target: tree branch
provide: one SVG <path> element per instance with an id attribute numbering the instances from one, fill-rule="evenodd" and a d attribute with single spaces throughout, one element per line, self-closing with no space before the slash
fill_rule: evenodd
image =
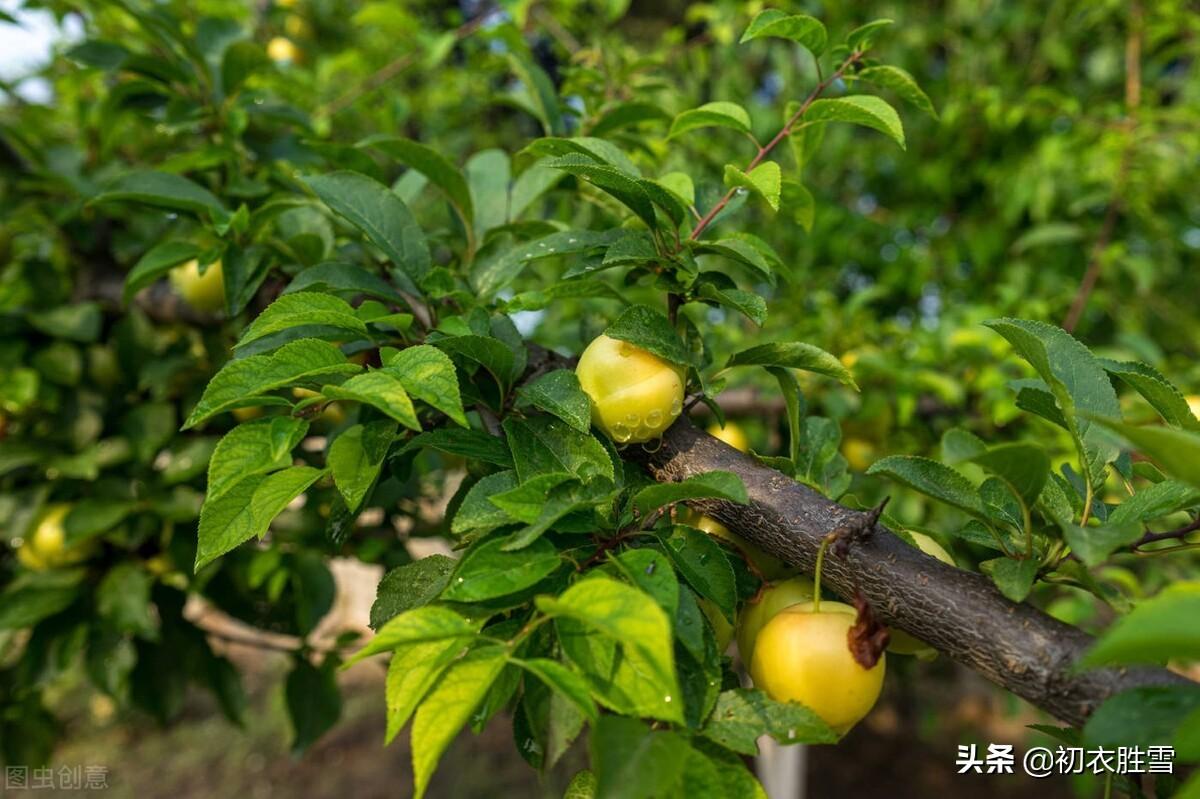
<path id="1" fill-rule="evenodd" d="M 926 555 L 879 526 L 842 556 L 825 557 L 824 582 L 842 597 L 849 598 L 860 590 L 883 621 L 907 632 L 1065 722 L 1078 726 L 1109 696 L 1135 686 L 1188 683 L 1186 679 L 1165 669 L 1150 667 L 1094 669 L 1075 674 L 1072 667 L 1095 640 L 1081 630 L 1054 619 L 1029 604 L 1009 602 L 982 574 L 954 568 Z M 756 545 L 787 562 L 812 571 L 822 537 L 864 514 L 844 507 L 704 433 L 685 419 L 670 427 L 656 451 L 629 450 L 659 481 L 676 481 L 715 470 L 731 471 L 742 478 L 752 501 L 746 506 L 720 502 L 693 503 Z"/>

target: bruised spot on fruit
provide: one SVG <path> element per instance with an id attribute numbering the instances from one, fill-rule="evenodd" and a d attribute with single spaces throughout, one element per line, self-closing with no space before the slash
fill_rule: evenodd
<path id="1" fill-rule="evenodd" d="M 575 371 L 582 387 L 592 400 L 592 422 L 617 443 L 624 444 L 645 442 L 659 437 L 681 414 L 684 386 L 682 369 L 631 343 L 601 335 L 591 342 L 581 356 Z"/>

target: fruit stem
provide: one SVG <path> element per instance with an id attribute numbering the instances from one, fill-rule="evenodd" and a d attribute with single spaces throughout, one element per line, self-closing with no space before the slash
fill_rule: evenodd
<path id="1" fill-rule="evenodd" d="M 814 582 L 813 613 L 820 613 L 822 570 L 826 551 L 835 537 L 832 533 L 823 537 L 822 541 L 818 550 L 814 572 Z"/>

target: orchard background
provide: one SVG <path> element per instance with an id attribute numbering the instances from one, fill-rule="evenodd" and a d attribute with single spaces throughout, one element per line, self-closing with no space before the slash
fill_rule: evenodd
<path id="1" fill-rule="evenodd" d="M 58 23 L 45 66 L 0 83 L 0 751 L 9 776 L 50 767 L 103 766 L 110 795 L 757 796 L 753 754 L 807 750 L 807 795 L 1200 796 L 1199 688 L 1200 338 L 1200 82 L 1196 73 L 1200 14 L 1187 2 L 826 3 L 418 2 L 103 1 L 5 3 L 5 37 Z M 747 620 L 777 582 L 813 573 L 820 552 L 826 613 L 838 599 L 855 604 L 846 673 L 886 658 L 882 696 L 852 730 L 749 680 Z M 1173 745 L 1175 775 L 956 775 L 958 744 L 1033 746 Z M 575 359 L 602 334 L 678 378 L 663 407 L 625 407 L 612 419 Z M 817 695 L 846 682 L 837 672 L 816 683 Z"/>

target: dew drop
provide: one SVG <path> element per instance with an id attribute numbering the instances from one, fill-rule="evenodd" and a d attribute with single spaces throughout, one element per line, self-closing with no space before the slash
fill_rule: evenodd
<path id="1" fill-rule="evenodd" d="M 626 443 L 632 438 L 633 433 L 627 425 L 620 423 L 618 423 L 613 426 L 612 432 L 614 439 L 621 443 Z"/>
<path id="2" fill-rule="evenodd" d="M 630 413 L 625 415 L 625 423 L 632 427 L 636 427 L 640 421 L 640 417 L 636 414 Z"/>
<path id="3" fill-rule="evenodd" d="M 664 697 L 664 702 L 669 703 L 672 701 L 672 697 L 668 695 Z"/>
<path id="4" fill-rule="evenodd" d="M 681 413 L 682 407 L 680 400 L 674 399 L 671 406 L 670 413 L 671 417 L 676 417 Z"/>
<path id="5" fill-rule="evenodd" d="M 464 581 L 464 579 L 462 577 L 458 577 L 457 580 L 458 583 L 463 583 Z"/>
<path id="6" fill-rule="evenodd" d="M 645 574 L 649 575 L 653 574 L 655 570 L 656 564 L 655 562 L 650 562 L 645 569 Z"/>
<path id="7" fill-rule="evenodd" d="M 662 413 L 657 409 L 648 412 L 645 422 L 649 427 L 657 427 L 662 421 Z"/>

